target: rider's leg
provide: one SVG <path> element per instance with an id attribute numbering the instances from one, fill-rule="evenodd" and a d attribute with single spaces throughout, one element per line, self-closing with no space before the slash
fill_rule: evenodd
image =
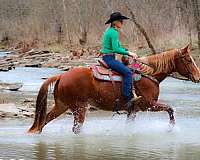
<path id="1" fill-rule="evenodd" d="M 103 59 L 111 69 L 123 75 L 124 79 L 123 77 L 122 88 L 122 93 L 125 99 L 127 106 L 126 104 L 126 109 L 129 110 L 130 110 L 133 105 L 132 97 L 133 99 L 132 88 L 133 84 L 132 77 L 132 71 L 122 63 L 119 61 L 115 60 L 115 56 L 109 56 L 111 55 L 107 56 L 108 55 L 104 56 L 103 55 Z"/>

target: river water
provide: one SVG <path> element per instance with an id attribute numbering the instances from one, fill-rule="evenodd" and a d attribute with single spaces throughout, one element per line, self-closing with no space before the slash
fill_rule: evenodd
<path id="1" fill-rule="evenodd" d="M 169 104 L 175 109 L 176 123 L 175 127 L 173 129 L 168 126 L 168 114 L 164 112 L 157 113 L 143 112 L 138 113 L 135 122 L 131 123 L 126 123 L 126 119 L 125 115 L 112 117 L 112 113 L 110 112 L 99 111 L 86 114 L 88 115 L 82 131 L 81 135 L 74 135 L 71 130 L 73 121 L 72 116 L 69 115 L 53 121 L 46 126 L 42 134 L 38 135 L 29 135 L 25 133 L 30 126 L 33 120 L 27 119 L 10 119 L 0 120 L 0 159 L 6 160 L 11 159 L 25 159 L 23 160 L 38 159 L 42 160 L 49 159 L 56 159 L 60 160 L 75 159 L 141 159 L 146 160 L 163 159 L 175 159 L 186 160 L 191 159 L 196 160 L 200 160 L 200 85 L 188 82 L 167 78 L 161 85 L 161 92 L 160 101 Z M 43 73 L 43 69 L 32 69 L 23 68 L 15 70 L 15 81 L 21 79 L 25 86 L 21 90 L 28 91 L 34 91 L 38 89 L 42 82 L 41 77 L 55 74 L 59 71 L 51 69 Z M 12 74 L 8 72 L 6 76 L 1 75 L 5 73 L 0 73 L 0 79 L 13 82 Z M 24 76 L 17 78 L 18 73 L 22 74 L 23 71 Z"/>
<path id="2" fill-rule="evenodd" d="M 11 54 L 13 54 L 13 52 L 5 51 L 0 49 L 0 59 L 2 57 L 6 57 L 10 55 Z"/>

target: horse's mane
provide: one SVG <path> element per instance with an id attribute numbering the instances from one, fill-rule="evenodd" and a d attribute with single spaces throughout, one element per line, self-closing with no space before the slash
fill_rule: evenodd
<path id="1" fill-rule="evenodd" d="M 148 66 L 144 64 L 141 64 L 141 71 L 146 74 L 151 75 L 153 75 L 158 74 L 162 72 L 163 73 L 167 73 L 173 69 L 174 67 L 175 69 L 175 63 L 174 61 L 175 55 L 177 52 L 177 50 L 176 49 L 172 49 L 155 55 L 151 55 L 144 57 L 139 58 L 139 60 L 144 61 L 150 65 Z"/>

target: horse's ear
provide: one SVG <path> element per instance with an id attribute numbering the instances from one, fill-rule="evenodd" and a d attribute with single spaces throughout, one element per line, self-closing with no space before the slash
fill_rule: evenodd
<path id="1" fill-rule="evenodd" d="M 182 51 L 182 53 L 189 53 L 190 51 L 191 44 L 188 44 L 187 46 L 181 49 Z"/>

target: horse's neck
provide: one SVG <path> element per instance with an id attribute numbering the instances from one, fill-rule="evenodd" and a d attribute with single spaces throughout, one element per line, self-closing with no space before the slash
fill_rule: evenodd
<path id="1" fill-rule="evenodd" d="M 160 84 L 169 74 L 162 73 L 160 74 L 154 75 L 154 79 L 155 77 Z"/>
<path id="2" fill-rule="evenodd" d="M 147 64 L 149 64 L 149 66 L 147 65 L 143 65 L 141 66 L 141 70 L 146 74 L 150 75 L 154 77 L 160 82 L 165 79 L 168 75 L 175 71 L 175 52 L 171 52 L 166 52 L 156 55 L 149 56 L 140 58 L 141 61 Z"/>

